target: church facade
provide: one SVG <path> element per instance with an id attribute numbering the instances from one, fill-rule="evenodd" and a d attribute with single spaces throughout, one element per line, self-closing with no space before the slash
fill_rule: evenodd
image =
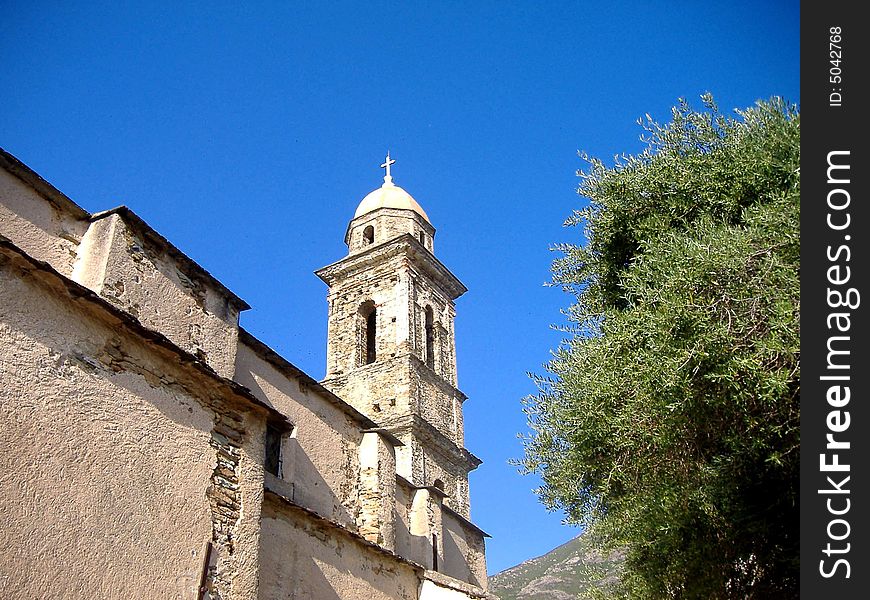
<path id="1" fill-rule="evenodd" d="M 250 307 L 125 206 L 90 215 L 13 156 L 0 149 L 0 501 L 4 517 L 4 551 L 0 556 L 0 596 L 7 598 L 94 598 L 456 600 L 488 597 L 483 531 L 471 521 L 468 475 L 481 462 L 464 447 L 462 405 L 466 398 L 457 386 L 453 303 L 467 288 L 434 256 L 435 230 L 422 207 L 391 179 L 389 156 L 383 185 L 364 198 L 347 228 L 348 255 L 316 272 L 328 287 L 327 377 L 318 382 L 239 326 L 239 314 Z"/>

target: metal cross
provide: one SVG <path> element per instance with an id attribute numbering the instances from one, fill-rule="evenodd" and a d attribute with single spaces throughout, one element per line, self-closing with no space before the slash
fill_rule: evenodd
<path id="1" fill-rule="evenodd" d="M 379 166 L 386 169 L 386 177 L 387 179 L 391 178 L 390 170 L 390 166 L 396 162 L 395 160 L 391 159 L 388 151 L 385 162 Z"/>

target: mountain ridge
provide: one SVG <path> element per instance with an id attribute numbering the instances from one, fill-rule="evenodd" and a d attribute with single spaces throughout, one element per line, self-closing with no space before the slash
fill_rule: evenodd
<path id="1" fill-rule="evenodd" d="M 489 578 L 489 591 L 501 600 L 571 600 L 591 598 L 589 594 L 595 587 L 602 587 L 615 581 L 623 556 L 619 550 L 604 554 L 593 546 L 591 539 L 584 532 L 545 554 L 504 570 Z"/>

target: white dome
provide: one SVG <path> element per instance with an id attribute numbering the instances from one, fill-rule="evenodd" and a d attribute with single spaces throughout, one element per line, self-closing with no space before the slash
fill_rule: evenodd
<path id="1" fill-rule="evenodd" d="M 425 212 L 415 199 L 402 188 L 386 181 L 383 186 L 373 191 L 366 196 L 359 205 L 355 213 L 354 218 L 356 218 L 380 208 L 388 208 L 412 210 L 418 214 L 431 224 L 428 217 Z"/>

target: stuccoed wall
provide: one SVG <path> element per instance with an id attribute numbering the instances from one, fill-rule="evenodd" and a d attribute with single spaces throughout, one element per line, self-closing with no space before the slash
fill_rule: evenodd
<path id="1" fill-rule="evenodd" d="M 444 553 L 444 573 L 461 580 L 480 586 L 486 586 L 485 562 L 482 537 L 478 533 L 464 525 L 462 521 L 446 511 L 442 518 Z"/>
<path id="2" fill-rule="evenodd" d="M 295 431 L 284 442 L 282 478 L 292 485 L 292 500 L 297 503 L 329 519 L 355 530 L 360 509 L 359 496 L 359 448 L 362 438 L 361 427 L 348 414 L 313 390 L 301 388 L 298 378 L 289 377 L 243 343 L 238 349 L 235 380 L 251 390 L 255 395 L 287 417 L 295 427 Z"/>
<path id="3" fill-rule="evenodd" d="M 260 598 L 290 600 L 417 600 L 419 581 L 416 568 L 377 550 L 331 525 L 309 518 L 299 510 L 285 505 L 268 494 L 262 513 L 260 591 Z"/>
<path id="4" fill-rule="evenodd" d="M 104 213 L 93 220 L 80 244 L 72 278 L 135 317 L 146 326 L 165 335 L 183 349 L 197 356 L 223 377 L 232 377 L 237 343 L 239 310 L 246 305 L 223 291 L 212 278 L 203 275 L 186 260 L 178 258 L 168 244 L 153 241 L 158 237 L 134 215 L 123 210 Z"/>
<path id="5" fill-rule="evenodd" d="M 0 557 L 0 596 L 13 598 L 194 598 L 201 573 L 205 543 L 213 538 L 216 515 L 209 497 L 217 459 L 211 433 L 217 414 L 209 405 L 223 405 L 217 390 L 180 367 L 176 359 L 133 336 L 86 298 L 70 298 L 54 276 L 45 276 L 31 265 L 3 254 L 0 258 L 0 396 L 0 479 L 5 548 Z M 219 551 L 225 598 L 254 598 L 257 578 L 241 571 L 256 569 L 258 539 L 257 534 L 262 480 L 253 457 L 260 449 L 251 440 L 241 439 L 236 473 L 238 505 L 230 525 L 234 541 L 233 556 Z M 239 414 L 242 431 L 251 426 L 248 415 Z"/>
<path id="6" fill-rule="evenodd" d="M 0 233 L 38 260 L 45 261 L 62 274 L 69 276 L 72 271 L 78 245 L 88 226 L 84 218 L 87 214 L 80 210 L 81 214 L 75 215 L 60 209 L 46 200 L 20 179 L 0 168 Z"/>
<path id="7" fill-rule="evenodd" d="M 409 559 L 422 564 L 420 560 L 417 556 L 417 544 L 410 532 L 410 512 L 412 504 L 414 492 L 414 488 L 405 480 L 397 477 L 395 504 L 395 521 L 396 553 Z"/>

